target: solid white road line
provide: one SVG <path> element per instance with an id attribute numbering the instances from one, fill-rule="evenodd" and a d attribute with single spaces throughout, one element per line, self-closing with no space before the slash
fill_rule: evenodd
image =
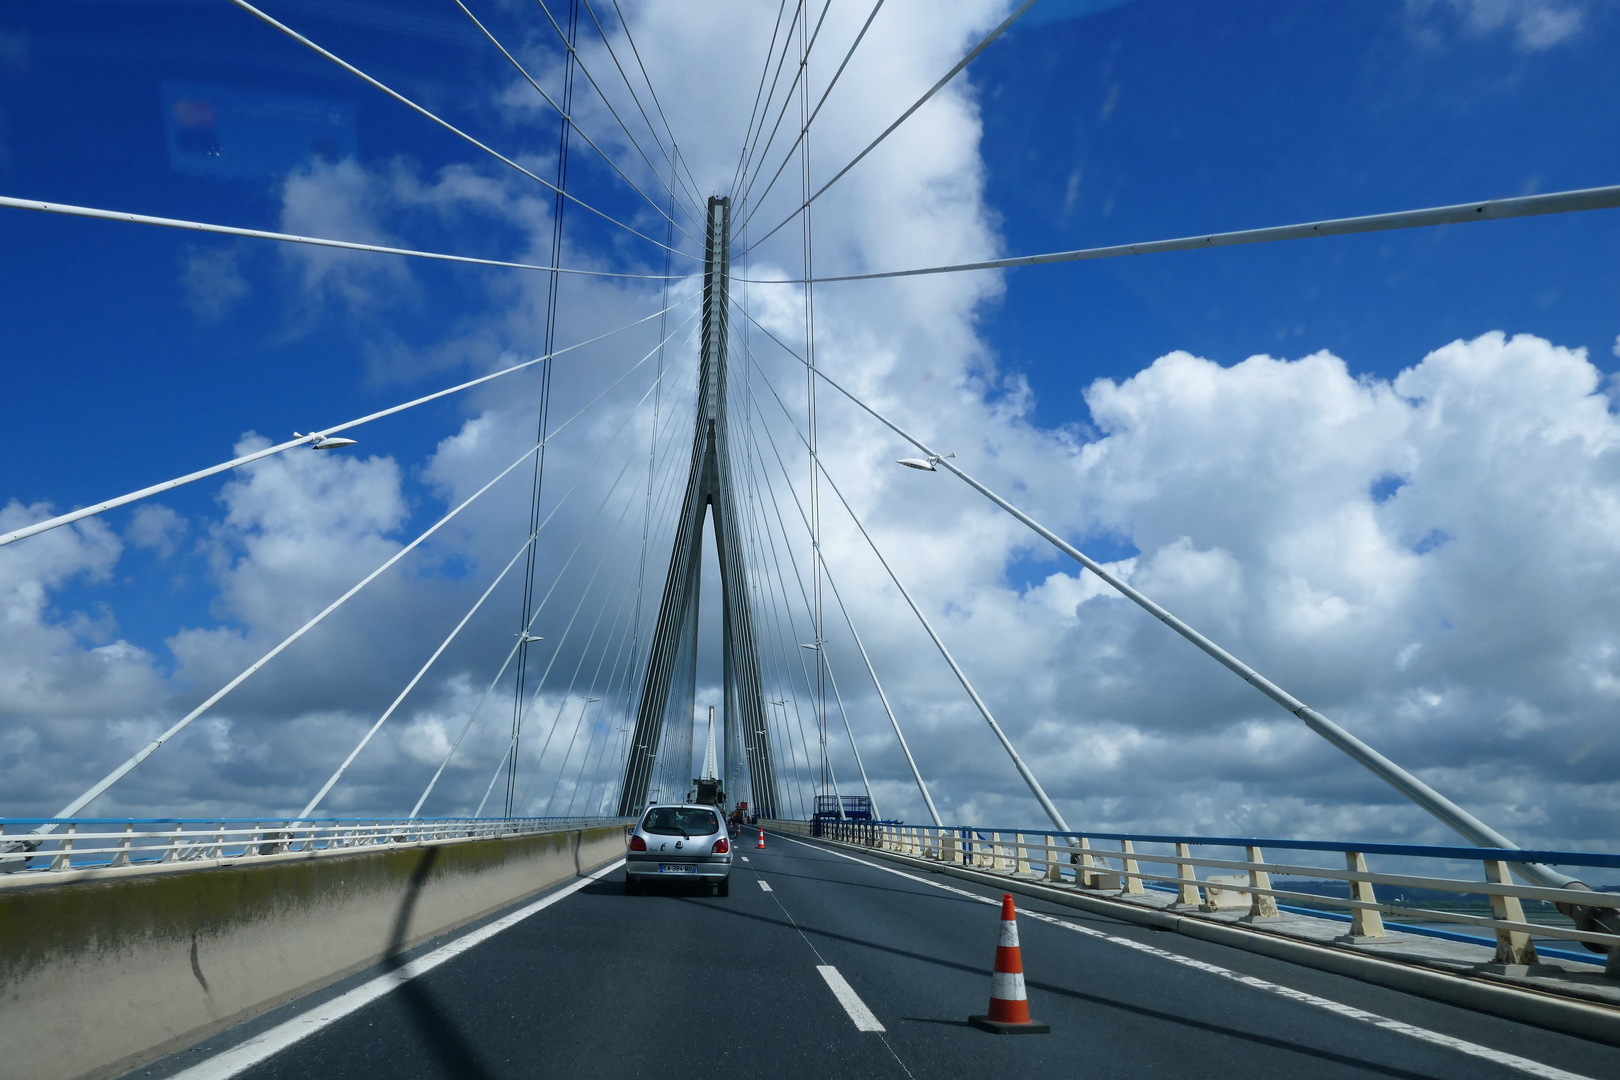
<path id="1" fill-rule="evenodd" d="M 340 1020 L 412 979 L 440 965 L 560 901 L 619 868 L 625 861 L 620 859 L 507 916 L 490 923 L 400 967 L 363 984 L 307 1012 L 294 1017 L 245 1042 L 174 1075 L 170 1080 L 227 1080 L 264 1061 L 280 1051 Z"/>
<path id="2" fill-rule="evenodd" d="M 771 885 L 763 879 L 756 879 L 759 886 L 763 891 L 768 893 L 773 891 Z"/>
<path id="3" fill-rule="evenodd" d="M 858 1030 L 865 1032 L 882 1032 L 886 1030 L 835 967 L 830 965 L 818 965 L 817 969 Z"/>
<path id="4" fill-rule="evenodd" d="M 1588 1077 L 1396 1020 L 1139 942 L 1075 924 L 1043 913 L 1017 908 L 1019 914 L 1065 929 L 1141 952 L 1279 996 L 1470 1056 L 1495 1063 L 1544 1080 L 1592 1080 Z M 985 904 L 998 905 L 1001 901 L 838 851 L 783 836 L 787 840 Z"/>

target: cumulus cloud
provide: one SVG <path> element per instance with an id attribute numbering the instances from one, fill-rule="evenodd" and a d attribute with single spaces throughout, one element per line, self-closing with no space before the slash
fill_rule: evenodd
<path id="1" fill-rule="evenodd" d="M 162 700 L 161 678 L 149 654 L 117 636 L 116 624 L 105 611 L 63 610 L 54 597 L 71 586 L 107 581 L 122 552 L 122 544 L 104 522 L 92 518 L 8 547 L 0 558 L 0 673 L 0 757 L 5 773 L 5 804 L 12 813 L 54 812 L 62 786 L 57 780 L 65 770 L 71 775 L 84 751 L 104 740 L 105 721 L 123 722 L 149 714 Z M 0 510 L 0 530 L 8 530 L 52 516 L 54 509 L 42 504 L 24 506 L 14 501 Z"/>
<path id="2" fill-rule="evenodd" d="M 1617 788 L 1591 755 L 1613 764 L 1620 748 L 1608 733 L 1620 647 L 1620 621 L 1613 617 L 1619 428 L 1586 355 L 1532 337 L 1492 334 L 1440 348 L 1391 382 L 1354 377 L 1340 359 L 1321 353 L 1291 361 L 1258 356 L 1228 368 L 1184 354 L 1170 354 L 1125 382 L 1099 381 L 1086 394 L 1099 435 L 1069 457 L 1071 503 L 1037 511 L 1083 534 L 1126 537 L 1140 552 L 1128 580 L 1305 699 L 1495 819 L 1525 828 L 1562 827 L 1615 801 Z M 963 630 L 971 640 L 1004 642 L 1040 680 L 1019 682 L 1009 656 L 1001 691 L 1013 714 L 1036 718 L 1027 729 L 1050 785 L 1117 821 L 1145 825 L 1190 819 L 1235 828 L 1254 821 L 1245 799 L 1289 797 L 1314 785 L 1318 806 L 1289 812 L 1295 828 L 1314 820 L 1325 828 L 1350 805 L 1372 803 L 1379 825 L 1422 830 L 1428 826 L 1267 702 L 1124 601 L 1065 571 L 1017 598 L 1009 590 L 968 608 Z M 1557 779 L 1566 805 L 1556 812 L 1528 793 Z M 1209 791 L 1237 781 L 1245 790 L 1210 802 Z M 1018 610 L 1024 631 L 1008 626 L 1002 607 Z M 1567 764 L 1571 748 L 1582 748 L 1577 777 Z"/>
<path id="3" fill-rule="evenodd" d="M 1620 801 L 1610 717 L 1620 688 L 1617 438 L 1604 375 L 1581 350 L 1488 327 L 1419 358 L 1392 381 L 1364 376 L 1337 355 L 1257 356 L 1227 367 L 1182 351 L 1086 389 L 1086 426 L 1042 428 L 1030 387 L 1002 374 L 975 321 L 1004 283 L 987 273 L 819 289 L 817 360 L 844 384 L 1083 547 L 1106 551 L 1118 574 L 1523 843 L 1598 843 Z M 908 448 L 824 387 L 818 395 L 820 451 L 828 471 L 1071 821 L 1097 827 L 1445 839 L 1445 832 L 1246 686 L 951 477 L 894 467 Z M 537 379 L 517 376 L 474 392 L 425 458 L 296 450 L 229 478 L 213 518 L 192 520 L 213 588 L 210 618 L 175 626 L 159 659 L 117 641 L 102 614 L 55 611 L 51 598 L 112 572 L 123 552 L 118 537 L 94 521 L 0 551 L 17 656 L 4 678 L 35 680 L 8 718 L 5 783 L 15 809 L 37 810 L 59 794 L 9 783 L 47 743 L 69 785 L 106 767 L 251 662 L 520 454 L 535 439 Z M 652 378 L 646 366 L 548 447 L 533 595 L 546 597 L 530 679 L 553 667 L 524 723 L 520 809 L 600 800 L 622 744 L 630 655 L 660 594 L 691 421 L 690 305 L 672 316 L 640 629 L 633 627 L 651 416 L 629 412 Z M 503 486 L 251 681 L 118 788 L 117 806 L 258 813 L 297 808 L 342 758 L 529 534 L 530 473 Z M 816 203 L 816 265 L 832 273 L 997 255 L 972 83 L 957 81 Z M 1040 820 L 1032 799 L 827 485 L 820 492 L 826 560 L 946 816 L 1012 825 Z M 502 223 L 521 258 L 549 258 L 549 199 L 480 163 L 427 173 L 405 161 L 370 170 L 345 162 L 316 164 L 286 181 L 283 229 L 389 243 L 467 222 Z M 731 370 L 751 373 L 756 443 L 734 434 L 735 452 L 753 457 L 751 540 L 770 572 L 756 580 L 767 694 L 810 716 L 797 647 L 811 635 L 794 575 L 811 565 L 793 494 L 809 505 L 803 451 L 764 380 L 803 423 L 804 369 L 752 329 Z M 408 810 L 488 687 L 520 624 L 521 568 L 504 584 L 330 797 L 334 813 Z M 776 8 L 743 9 L 720 37 L 672 4 L 630 10 L 648 68 L 695 175 L 715 191 L 729 185 L 758 72 L 703 59 L 764 50 Z M 885 10 L 818 121 L 817 162 L 847 161 L 1003 15 L 1006 7 L 961 1 Z M 373 375 L 396 380 L 456 365 L 482 371 L 538 354 L 545 328 L 543 276 L 480 276 L 480 316 L 431 335 L 379 337 Z M 361 255 L 292 250 L 284 254 L 308 301 L 381 326 L 429 288 L 423 269 Z M 921 801 L 835 604 L 828 604 L 827 652 L 884 812 L 921 821 Z M 488 790 L 511 730 L 512 688 L 501 681 L 427 809 L 470 812 Z M 657 321 L 556 363 L 551 423 L 572 414 L 657 343 Z M 559 345 L 656 311 L 654 286 L 566 281 Z M 793 286 L 748 286 L 750 311 L 790 346 L 803 341 L 803 294 Z M 754 279 L 792 276 L 800 243 L 791 228 L 736 266 Z M 125 543 L 176 552 L 183 526 L 154 507 L 130 521 Z M 1523 35 L 1532 11 L 1572 5 L 1472 5 L 1453 14 Z M 577 115 L 604 147 L 630 160 L 604 109 L 585 95 Z M 796 182 L 773 194 L 749 227 L 757 237 L 797 202 Z M 865 13 L 834 7 L 822 33 L 850 41 Z M 488 93 L 516 115 L 528 87 L 503 82 Z M 856 772 L 839 735 L 830 749 L 847 792 Z M 814 750 L 783 727 L 780 760 Z M 706 638 L 698 670 L 717 673 L 716 641 Z M 570 265 L 607 257 L 582 245 Z M 762 156 L 773 171 L 785 142 Z"/>

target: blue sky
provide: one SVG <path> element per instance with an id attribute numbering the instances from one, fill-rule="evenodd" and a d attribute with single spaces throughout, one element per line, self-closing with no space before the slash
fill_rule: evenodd
<path id="1" fill-rule="evenodd" d="M 1425 482 L 1398 410 L 1416 415 L 1436 374 L 1390 382 L 1447 344 L 1499 331 L 1540 340 L 1522 395 L 1567 377 L 1576 404 L 1591 398 L 1573 348 L 1606 376 L 1620 366 L 1620 211 L 1044 267 L 913 285 L 826 284 L 816 294 L 828 361 L 1105 558 L 1131 559 L 1244 644 L 1381 732 L 1423 731 L 1400 711 L 1438 687 L 1476 695 L 1407 750 L 1464 789 L 1497 793 L 1513 747 L 1475 759 L 1441 750 L 1463 724 L 1527 707 L 1564 720 L 1593 799 L 1539 835 L 1593 838 L 1603 768 L 1620 750 L 1590 734 L 1609 705 L 1599 681 L 1538 696 L 1537 679 L 1582 665 L 1620 630 L 1596 614 L 1585 638 L 1508 688 L 1491 684 L 1485 647 L 1426 672 L 1408 662 L 1445 652 L 1464 578 L 1420 582 L 1397 604 L 1333 577 L 1358 558 L 1317 540 L 1310 572 L 1266 562 L 1289 544 L 1227 529 L 1221 511 L 1262 489 L 1250 463 L 1205 485 L 1216 506 L 1129 502 L 1188 461 L 1270 427 L 1283 458 L 1335 401 L 1371 417 L 1341 503 L 1324 510 L 1296 487 L 1281 515 L 1377 514 L 1397 559 L 1446 558 L 1535 511 L 1528 495 L 1474 534 L 1438 510 L 1405 511 Z M 1619 6 L 1604 0 L 1365 0 L 1353 3 L 1046 0 L 816 207 L 818 266 L 874 269 L 1116 243 L 1613 183 L 1620 172 Z M 543 278 L 521 272 L 293 252 L 272 244 L 3 209 L 0 504 L 77 506 L 223 459 L 248 431 L 279 439 L 372 410 L 541 351 Z M 0 195 L 529 261 L 549 257 L 549 194 L 222 0 L 65 0 L 0 12 Z M 1047 768 L 1072 778 L 1079 731 L 1089 763 L 1154 736 L 1151 699 L 1171 679 L 1171 707 L 1253 734 L 1271 721 L 1136 638 L 1135 624 L 1018 531 L 942 486 L 885 471 L 901 447 L 831 403 L 824 422 L 881 536 L 937 554 L 906 567 Z M 220 629 L 252 642 L 282 623 L 242 598 L 249 576 L 297 610 L 329 599 L 349 564 L 311 540 L 310 562 L 334 561 L 331 581 L 277 577 L 258 541 L 276 533 L 261 497 L 214 480 L 163 496 L 173 527 L 124 509 L 105 518 L 121 545 L 113 561 L 7 584 L 44 595 L 32 633 L 57 657 L 127 642 L 162 685 L 135 710 L 146 724 L 197 698 L 217 669 L 175 650 Z M 451 2 L 266 0 L 265 10 L 547 177 L 554 167 L 556 121 Z M 373 495 L 380 509 L 333 544 L 398 546 L 470 490 L 478 431 L 517 439 L 537 382 L 521 377 L 362 429 L 309 511 L 338 518 Z M 728 185 L 776 5 L 731 5 L 736 38 L 641 0 L 621 1 L 706 195 Z M 812 171 L 828 176 L 1001 17 L 1008 5 L 888 2 L 819 124 Z M 853 538 L 841 550 L 898 682 L 913 687 L 947 801 L 962 813 L 1030 814 L 1010 774 L 985 761 L 978 720 L 907 642 L 915 629 Z M 528 505 L 518 490 L 497 526 L 475 523 L 409 572 L 427 613 L 400 626 L 405 593 L 359 615 L 350 633 L 409 639 L 381 669 L 326 703 L 354 724 L 376 711 L 507 556 Z M 1243 761 L 1217 768 L 1220 810 L 1184 804 L 1134 819 L 1075 779 L 1060 784 L 1091 819 L 1148 826 L 1188 812 L 1229 831 L 1310 788 Z M 1378 624 L 1294 653 L 1301 624 L 1221 601 L 1195 572 L 1207 555 L 1258 597 L 1294 582 L 1321 612 L 1379 610 Z M 655 310 L 656 285 L 563 282 L 559 346 Z M 565 264 L 661 273 L 659 249 L 570 206 Z M 470 5 L 555 93 L 561 52 L 538 6 L 495 0 Z M 582 353 L 560 382 L 553 416 L 566 415 L 657 341 L 649 325 Z M 662 238 L 664 220 L 576 140 L 568 187 L 610 214 Z M 1063 689 L 1090 661 L 1018 652 L 1012 627 L 1112 657 L 1148 648 L 1129 676 L 1105 671 L 1094 708 Z M 1203 377 L 1257 414 L 1193 436 L 1186 402 L 1152 413 Z M 661 190 L 581 78 L 574 89 L 583 123 L 651 194 Z M 810 80 L 818 93 L 869 7 L 835 0 Z M 874 774 L 899 805 L 911 789 L 878 715 L 862 737 Z M 445 662 L 477 684 L 518 602 L 507 596 L 499 621 Z M 1321 658 L 1362 649 L 1399 672 L 1350 690 Z M 219 749 L 229 786 L 195 798 L 216 808 L 274 799 Z M 1341 778 L 1341 802 L 1384 798 L 1286 739 L 1277 762 L 1312 761 L 1300 776 Z M 437 734 L 462 694 L 448 672 L 410 730 Z M 1116 464 L 1120 446 L 1179 444 L 1179 456 L 1140 475 Z M 799 239 L 790 227 L 751 256 L 760 265 L 796 271 Z M 252 709 L 314 724 L 316 690 L 289 704 L 267 688 Z M 136 722 L 62 693 L 62 709 L 82 724 Z M 756 308 L 790 331 L 793 297 L 760 289 Z M 1241 365 L 1257 353 L 1291 362 L 1324 350 L 1343 360 L 1342 378 L 1320 364 Z M 791 167 L 758 221 L 773 223 L 797 195 Z M 140 796 L 155 806 L 196 780 L 180 770 Z M 593 71 L 633 122 L 617 73 L 595 52 Z M 1606 471 L 1570 497 L 1608 505 Z M 353 807 L 396 798 L 380 772 Z M 31 706 L 2 711 L 12 733 L 34 730 Z M 1524 539 L 1506 566 L 1535 561 L 1548 540 Z M 1154 365 L 1179 349 L 1219 369 Z M 1569 781 L 1550 765 L 1522 788 Z M 1485 345 L 1453 371 L 1488 369 Z M 766 356 L 790 389 L 803 374 Z M 1335 828 L 1331 812 L 1299 827 Z"/>
<path id="2" fill-rule="evenodd" d="M 1609 72 L 1620 27 L 1613 5 L 1580 5 L 1581 32 L 1532 48 L 1512 21 L 1485 29 L 1470 24 L 1463 4 L 1243 2 L 1219 5 L 1146 0 L 1124 4 L 1041 4 L 970 69 L 983 117 L 988 200 L 1010 255 L 1603 184 L 1620 172 L 1620 85 Z M 0 420 L 13 435 L 4 495 L 71 506 L 189 469 L 248 428 L 276 435 L 387 403 L 435 379 L 378 373 L 377 349 L 431 347 L 448 323 L 475 320 L 491 270 L 411 268 L 427 282 L 419 299 L 389 308 L 385 327 L 302 301 L 266 246 L 7 211 L 3 223 L 13 257 L 1 268 L 10 361 Z M 1003 371 L 1028 378 L 1040 423 L 1085 426 L 1083 391 L 1096 377 L 1124 378 L 1174 348 L 1230 363 L 1260 352 L 1287 358 L 1329 348 L 1359 373 L 1391 377 L 1437 345 L 1488 326 L 1584 347 L 1607 370 L 1620 324 L 1620 216 L 1595 214 L 1016 271 L 981 315 L 985 342 Z M 225 3 L 68 2 L 9 13 L 1 178 L 6 194 L 257 227 L 275 227 L 282 182 L 300 147 L 240 176 L 189 175 L 172 167 L 172 88 L 200 85 L 330 104 L 350 114 L 361 163 L 380 168 L 402 157 L 424 172 L 470 159 L 467 147 Z M 510 70 L 451 5 L 335 6 L 289 3 L 271 9 L 409 96 L 452 103 L 455 119 L 503 147 L 551 147 L 545 122 L 514 127 L 475 92 L 507 80 Z M 230 253 L 254 295 L 214 316 L 188 305 L 184 269 L 192 253 Z M 451 230 L 425 215 L 401 227 L 407 244 L 500 256 L 516 250 L 500 223 L 468 217 Z M 576 143 L 572 175 L 609 209 L 646 208 Z M 436 416 L 388 427 L 389 447 L 421 454 L 457 410 L 446 404 Z M 581 212 L 569 223 L 581 248 L 604 239 L 604 228 Z M 173 497 L 201 507 L 211 496 L 199 489 Z M 120 618 L 138 624 L 141 603 Z"/>
<path id="3" fill-rule="evenodd" d="M 1610 68 L 1620 24 L 1614 5 L 1584 5 L 1583 31 L 1539 48 L 1526 46 L 1512 22 L 1487 31 L 1470 26 L 1461 4 L 1188 2 L 1153 0 L 1024 30 L 987 54 L 972 75 L 983 89 L 990 202 L 1001 215 L 1009 254 L 1100 245 L 1607 184 L 1620 174 L 1620 85 Z M 1330 348 L 1359 373 L 1392 376 L 1435 346 L 1488 325 L 1585 347 L 1609 371 L 1620 321 L 1619 217 L 1595 214 L 1473 228 L 1439 229 L 1022 271 L 1009 276 L 1006 301 L 988 314 L 986 329 L 1003 362 L 1028 374 L 1047 422 L 1071 422 L 1084 416 L 1077 392 L 1097 376 L 1123 377 L 1173 348 L 1231 363 L 1260 352 L 1289 357 Z"/>

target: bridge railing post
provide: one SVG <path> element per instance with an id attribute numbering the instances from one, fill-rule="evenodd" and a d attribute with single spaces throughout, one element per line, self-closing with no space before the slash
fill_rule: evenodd
<path id="1" fill-rule="evenodd" d="M 1268 890 L 1272 887 L 1269 873 L 1263 869 L 1264 858 L 1260 848 L 1248 845 L 1245 849 L 1245 859 L 1250 865 L 1248 871 L 1251 898 L 1249 914 L 1249 919 L 1278 917 L 1279 913 L 1274 896 L 1256 890 Z"/>
<path id="2" fill-rule="evenodd" d="M 1496 927 L 1496 963 L 1507 965 L 1532 965 L 1538 962 L 1535 946 L 1527 932 Z M 1493 919 L 1523 923 L 1525 919 L 1520 897 L 1491 894 L 1489 898 Z M 1484 866 L 1486 882 L 1497 884 L 1513 884 L 1507 862 L 1486 859 Z"/>
<path id="3" fill-rule="evenodd" d="M 1061 866 L 1058 855 L 1058 849 L 1053 837 L 1049 834 L 1044 836 L 1045 881 L 1062 883 Z"/>
<path id="4" fill-rule="evenodd" d="M 1197 880 L 1196 870 L 1191 859 L 1190 845 L 1185 843 L 1176 843 L 1176 853 L 1178 897 L 1174 907 L 1198 907 L 1201 901 Z"/>
<path id="5" fill-rule="evenodd" d="M 1031 869 L 1025 835 L 1021 832 L 1016 834 L 1015 841 L 1015 850 L 1014 873 L 1019 874 L 1029 874 Z"/>
<path id="6" fill-rule="evenodd" d="M 1091 853 L 1089 839 L 1085 837 L 1080 837 L 1076 845 L 1077 851 L 1071 855 L 1071 862 L 1076 863 L 1076 884 L 1084 888 L 1097 888 L 1097 877 L 1094 871 L 1096 865 L 1095 860 Z"/>
<path id="7" fill-rule="evenodd" d="M 184 823 L 176 823 L 175 827 L 169 833 L 160 862 L 167 863 L 177 861 L 180 855 L 181 839 L 184 833 Z"/>
<path id="8" fill-rule="evenodd" d="M 126 822 L 122 836 L 115 854 L 110 863 L 111 867 L 120 867 L 129 865 L 130 859 L 130 849 L 134 827 L 132 822 Z"/>
<path id="9" fill-rule="evenodd" d="M 1380 938 L 1386 936 L 1381 914 L 1376 908 L 1354 907 L 1351 913 L 1351 925 L 1350 938 Z M 1372 882 L 1362 879 L 1352 878 L 1350 882 L 1350 898 L 1357 903 L 1368 904 L 1378 903 Z M 1364 854 L 1359 852 L 1345 852 L 1346 869 L 1352 874 L 1367 874 L 1368 868 Z"/>
<path id="10" fill-rule="evenodd" d="M 1125 854 L 1122 863 L 1124 873 L 1123 882 L 1123 891 L 1127 894 L 1144 895 L 1144 888 L 1140 874 L 1139 864 L 1137 860 L 1128 856 L 1135 854 L 1133 842 L 1125 839 L 1122 843 L 1122 850 Z"/>
<path id="11" fill-rule="evenodd" d="M 74 842 L 74 836 L 77 830 L 77 822 L 73 822 L 68 825 L 65 836 L 60 843 L 57 851 L 50 865 L 51 870 L 65 870 L 71 867 L 71 852 Z"/>

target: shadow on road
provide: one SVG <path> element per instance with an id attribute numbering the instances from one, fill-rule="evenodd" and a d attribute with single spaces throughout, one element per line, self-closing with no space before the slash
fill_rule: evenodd
<path id="1" fill-rule="evenodd" d="M 1297 1054 L 1320 1061 L 1351 1066 L 1368 1073 L 1404 1080 L 1432 1080 L 1429 1074 L 1410 1071 L 1332 1052 L 1304 1043 L 1174 1014 L 1032 979 L 1026 973 L 1026 987 L 1107 1009 L 1136 1015 L 1151 1020 Z M 731 916 L 884 953 L 941 968 L 984 977 L 987 991 L 990 972 L 983 966 L 961 963 L 799 923 L 743 911 L 718 903 L 703 907 Z M 964 1020 L 909 1017 L 905 1021 L 949 1026 L 966 1025 Z"/>
<path id="2" fill-rule="evenodd" d="M 415 1031 L 428 1053 L 437 1063 L 442 1075 L 460 1080 L 495 1080 L 495 1074 L 480 1061 L 476 1047 L 455 1025 L 447 1013 L 420 979 L 410 979 L 395 990 L 410 1016 Z M 439 848 L 422 849 L 420 860 L 408 884 L 406 895 L 396 915 L 383 965 L 385 969 L 392 971 L 404 966 L 407 961 L 404 955 L 410 921 L 421 892 L 437 861 Z"/>

